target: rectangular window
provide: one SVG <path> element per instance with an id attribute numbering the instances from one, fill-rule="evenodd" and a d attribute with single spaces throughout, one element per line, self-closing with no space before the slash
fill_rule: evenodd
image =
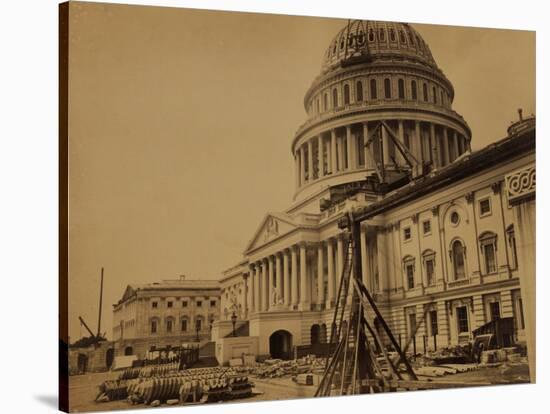
<path id="1" fill-rule="evenodd" d="M 196 330 L 200 331 L 202 328 L 202 322 L 199 318 L 197 321 L 196 319 Z"/>
<path id="2" fill-rule="evenodd" d="M 152 302 L 152 307 L 153 309 L 158 308 L 158 302 Z"/>
<path id="3" fill-rule="evenodd" d="M 216 305 L 216 301 L 215 300 L 211 300 L 210 302 L 210 306 L 213 307 L 217 306 Z"/>
<path id="4" fill-rule="evenodd" d="M 157 323 L 156 321 L 152 321 L 151 324 L 151 333 L 154 334 L 157 332 Z"/>
<path id="5" fill-rule="evenodd" d="M 404 240 L 410 240 L 411 238 L 411 228 L 409 227 L 405 227 L 403 231 Z"/>
<path id="6" fill-rule="evenodd" d="M 438 334 L 438 330 L 437 311 L 435 310 L 433 310 L 429 312 L 430 317 L 430 321 L 431 335 L 433 336 Z"/>
<path id="7" fill-rule="evenodd" d="M 435 284 L 434 271 L 434 260 L 432 259 L 427 259 L 425 262 L 426 269 L 427 281 L 428 285 L 431 286 Z"/>
<path id="8" fill-rule="evenodd" d="M 483 251 L 485 259 L 486 269 L 486 273 L 488 274 L 495 273 L 496 271 L 496 264 L 495 253 L 494 244 L 490 243 L 491 244 L 487 244 L 483 245 Z"/>
<path id="9" fill-rule="evenodd" d="M 410 314 L 409 315 L 409 335 L 412 336 L 416 331 L 416 314 L 412 313 Z"/>
<path id="10" fill-rule="evenodd" d="M 198 307 L 202 307 L 202 302 L 203 301 L 199 300 L 197 301 L 196 302 L 196 306 Z"/>
<path id="11" fill-rule="evenodd" d="M 431 221 L 429 220 L 427 220 L 423 222 L 423 233 L 426 235 L 431 233 Z"/>
<path id="12" fill-rule="evenodd" d="M 188 302 L 186 301 L 182 301 L 182 307 L 184 307 L 184 308 L 188 306 Z"/>
<path id="13" fill-rule="evenodd" d="M 490 311 L 490 317 L 491 321 L 493 321 L 499 319 L 500 319 L 500 306 L 499 302 L 495 301 L 495 302 L 490 303 L 489 307 Z"/>
<path id="14" fill-rule="evenodd" d="M 181 330 L 182 332 L 186 332 L 187 330 L 187 321 L 186 319 L 182 319 L 181 322 Z"/>
<path id="15" fill-rule="evenodd" d="M 173 302 L 172 301 L 168 301 L 167 303 L 167 307 L 170 308 L 174 307 L 173 306 Z"/>
<path id="16" fill-rule="evenodd" d="M 414 287 L 414 265 L 412 264 L 407 264 L 406 267 L 407 281 L 408 289 L 413 289 Z"/>
<path id="17" fill-rule="evenodd" d="M 461 333 L 469 332 L 468 314 L 466 306 L 461 306 L 456 308 L 456 312 L 457 322 L 458 332 Z"/>
<path id="18" fill-rule="evenodd" d="M 484 199 L 479 201 L 480 216 L 482 217 L 490 214 L 491 212 L 491 206 L 490 199 L 488 198 Z"/>
<path id="19" fill-rule="evenodd" d="M 168 333 L 172 332 L 172 320 L 167 320 L 166 325 L 166 329 Z"/>

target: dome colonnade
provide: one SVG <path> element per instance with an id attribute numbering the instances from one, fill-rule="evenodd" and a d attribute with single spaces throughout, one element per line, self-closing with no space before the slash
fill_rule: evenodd
<path id="1" fill-rule="evenodd" d="M 463 118 L 452 109 L 454 90 L 451 83 L 437 66 L 427 45 L 416 31 L 406 23 L 377 22 L 356 20 L 350 23 L 336 35 L 326 51 L 321 73 L 313 82 L 303 101 L 309 118 L 298 130 L 292 142 L 292 152 L 295 160 L 296 180 L 296 198 L 314 192 L 319 188 L 314 184 L 335 185 L 364 178 L 365 172 L 373 172 L 376 166 L 389 170 L 406 168 L 407 164 L 384 128 L 378 129 L 376 134 L 371 134 L 380 121 L 384 121 L 407 150 L 411 153 L 418 163 L 436 169 L 451 163 L 470 148 L 471 132 Z"/>

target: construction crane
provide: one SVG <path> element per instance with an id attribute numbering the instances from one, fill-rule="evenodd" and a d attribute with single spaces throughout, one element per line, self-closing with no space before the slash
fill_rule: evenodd
<path id="1" fill-rule="evenodd" d="M 412 340 L 407 341 L 406 348 L 402 349 L 382 315 L 369 291 L 362 282 L 362 267 L 360 243 L 360 219 L 355 218 L 350 211 L 339 224 L 348 234 L 345 260 L 336 300 L 329 345 L 330 354 L 326 358 L 324 371 L 314 397 L 386 392 L 399 390 L 448 388 L 488 384 L 476 384 L 461 382 L 454 383 L 450 382 L 440 383 L 419 380 L 416 375 L 406 355 L 406 350 Z M 398 356 L 397 360 L 391 358 L 383 339 L 387 339 Z M 425 321 L 427 312 L 416 329 Z M 399 367 L 404 364 L 404 371 Z"/>
<path id="2" fill-rule="evenodd" d="M 90 335 L 89 339 L 85 343 L 90 344 L 96 345 L 100 342 L 106 340 L 105 334 L 101 335 L 101 323 L 102 311 L 103 291 L 104 269 L 102 266 L 101 270 L 100 293 L 99 298 L 99 302 L 98 323 L 97 332 L 95 335 L 93 332 L 80 315 L 78 318 L 81 325 L 87 330 Z M 82 338 L 78 341 L 82 341 L 84 338 Z"/>

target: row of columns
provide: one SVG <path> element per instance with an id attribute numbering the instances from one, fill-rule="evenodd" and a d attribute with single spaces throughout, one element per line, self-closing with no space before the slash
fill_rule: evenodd
<path id="1" fill-rule="evenodd" d="M 247 286 L 251 291 L 246 296 L 247 300 L 246 308 L 249 313 L 277 310 L 294 310 L 329 309 L 334 306 L 347 254 L 346 250 L 347 236 L 343 233 L 337 236 L 315 243 L 300 243 L 256 261 L 250 264 Z M 362 256 L 366 258 L 366 238 L 363 230 L 361 240 Z M 367 270 L 364 265 L 364 283 L 366 278 Z"/>
<path id="2" fill-rule="evenodd" d="M 296 184 L 297 188 L 329 175 L 333 175 L 338 172 L 363 168 L 368 169 L 375 169 L 375 163 L 383 160 L 375 160 L 375 155 L 371 143 L 370 148 L 365 145 L 366 138 L 369 134 L 369 122 L 344 126 L 345 134 L 341 135 L 336 134 L 339 127 L 320 134 L 311 138 L 297 148 L 295 154 Z M 428 122 L 418 121 L 398 120 L 395 134 L 401 143 L 405 145 L 405 134 L 409 135 L 410 151 L 419 162 L 431 161 L 436 168 L 449 164 L 460 155 L 469 149 L 469 141 L 455 130 L 446 126 Z M 395 156 L 397 162 L 403 164 L 404 160 L 399 151 L 393 148 L 393 144 L 385 128 L 382 128 L 382 157 L 385 165 L 393 163 L 391 156 Z M 420 132 L 427 129 L 423 125 L 428 125 L 428 139 Z M 405 128 L 405 123 L 410 124 L 414 121 L 414 127 Z M 363 147 L 358 146 L 363 136 Z M 392 124 L 396 121 L 385 121 Z M 440 130 L 440 134 L 436 134 L 436 130 Z"/>

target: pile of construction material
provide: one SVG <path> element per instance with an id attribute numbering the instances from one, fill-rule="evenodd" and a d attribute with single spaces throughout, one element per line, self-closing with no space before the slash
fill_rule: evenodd
<path id="1" fill-rule="evenodd" d="M 112 381 L 107 381 L 100 385 L 100 392 L 95 401 L 101 402 L 124 399 L 133 404 L 146 404 L 152 406 L 194 403 L 216 402 L 248 397 L 252 395 L 252 388 L 253 384 L 249 382 L 248 376 L 239 374 L 230 368 L 216 367 L 212 368 L 202 368 L 168 372 L 147 377 L 139 376 L 135 378 Z"/>
<path id="2" fill-rule="evenodd" d="M 277 378 L 290 377 L 295 380 L 297 380 L 298 376 L 305 374 L 322 374 L 325 364 L 325 358 L 318 358 L 313 355 L 309 355 L 305 357 L 292 360 L 271 359 L 267 359 L 262 362 L 251 365 L 240 366 L 234 368 L 241 373 L 246 373 L 261 379 L 270 378 Z"/>
<path id="3" fill-rule="evenodd" d="M 164 375 L 179 370 L 179 362 L 171 362 L 171 363 L 143 366 L 145 367 L 129 368 L 125 369 L 119 376 L 120 380 L 126 379 L 145 378 L 156 376 Z"/>

